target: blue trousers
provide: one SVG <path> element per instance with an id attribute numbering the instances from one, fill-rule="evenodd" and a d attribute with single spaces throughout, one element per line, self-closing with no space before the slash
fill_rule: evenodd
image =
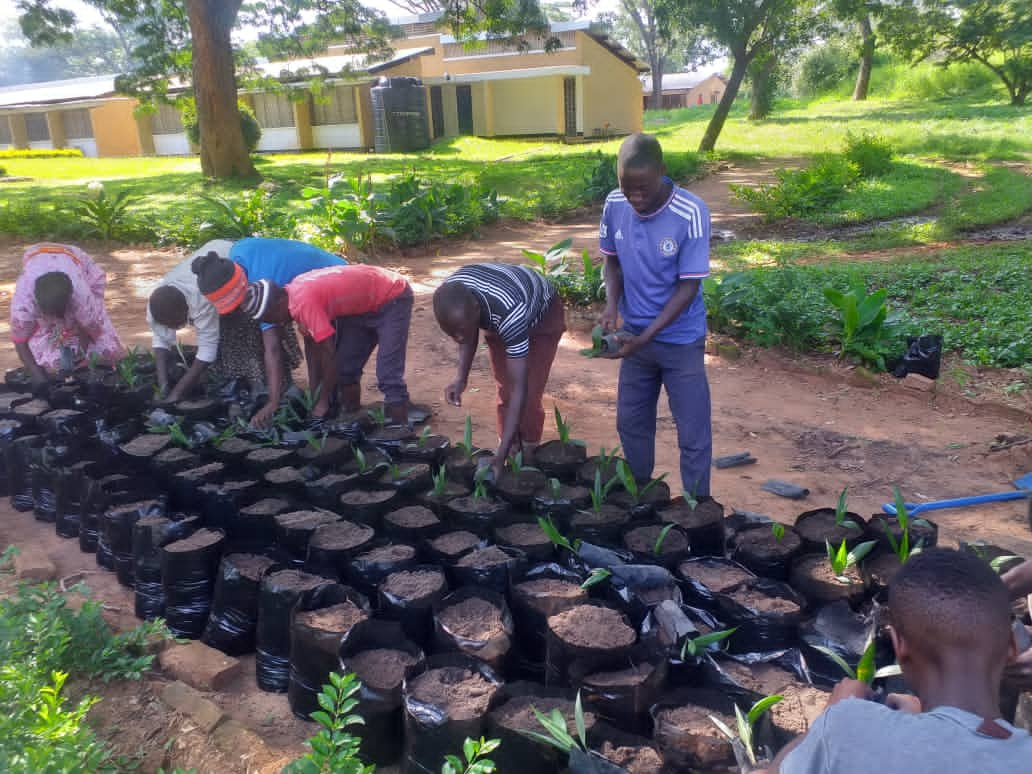
<path id="1" fill-rule="evenodd" d="M 705 337 L 689 344 L 666 344 L 653 341 L 637 352 L 621 361 L 617 402 L 617 427 L 623 449 L 623 454 L 636 478 L 641 481 L 651 478 L 655 462 L 657 407 L 661 387 L 665 387 L 671 412 L 676 425 L 680 452 L 680 471 L 684 492 L 698 496 L 709 496 L 712 453 L 711 408 L 709 389 L 704 367 Z"/>

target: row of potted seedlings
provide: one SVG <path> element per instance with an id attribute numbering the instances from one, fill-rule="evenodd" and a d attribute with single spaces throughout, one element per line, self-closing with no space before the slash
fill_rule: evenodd
<path id="1" fill-rule="evenodd" d="M 893 658 L 875 636 L 885 584 L 914 545 L 934 545 L 938 533 L 931 523 L 883 517 L 866 520 L 840 506 L 801 514 L 792 527 L 734 513 L 710 499 L 673 498 L 665 481 L 637 482 L 615 449 L 589 457 L 556 410 L 557 440 L 539 446 L 534 460 L 510 459 L 498 481 L 488 482 L 489 454 L 474 447 L 469 418 L 461 440 L 384 425 L 378 409 L 305 428 L 303 402 L 286 412 L 274 432 L 258 436 L 229 421 L 245 398 L 234 392 L 149 413 L 119 390 L 96 389 L 96 373 L 75 374 L 44 400 L 19 391 L 16 377 L 0 397 L 1 486 L 17 510 L 34 512 L 133 589 L 140 618 L 164 617 L 178 636 L 197 638 L 232 655 L 256 652 L 256 681 L 263 691 L 286 692 L 292 712 L 304 718 L 318 708 L 316 696 L 332 670 L 352 671 L 361 679 L 362 753 L 373 763 L 401 762 L 403 772 L 431 772 L 468 737 L 493 736 L 504 742 L 493 756 L 503 772 L 525 763 L 546 771 L 623 772 L 748 769 L 805 727 L 824 705 L 824 689 L 867 654 L 883 666 Z"/>

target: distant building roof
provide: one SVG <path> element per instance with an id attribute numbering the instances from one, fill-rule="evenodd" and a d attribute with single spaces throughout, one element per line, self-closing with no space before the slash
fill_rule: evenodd
<path id="1" fill-rule="evenodd" d="M 50 105 L 55 103 L 85 101 L 106 97 L 115 94 L 115 75 L 104 75 L 0 87 L 0 108 L 29 107 Z"/>
<path id="2" fill-rule="evenodd" d="M 663 74 L 662 87 L 663 92 L 687 90 L 693 88 L 711 77 L 716 77 L 726 82 L 726 77 L 719 73 L 713 72 L 709 73 L 687 72 Z M 651 75 L 643 75 L 641 79 L 643 87 L 643 93 L 647 95 L 652 93 L 653 89 Z"/>

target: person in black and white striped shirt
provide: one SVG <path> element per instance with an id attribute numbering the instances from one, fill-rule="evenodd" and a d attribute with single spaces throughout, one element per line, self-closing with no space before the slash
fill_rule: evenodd
<path id="1" fill-rule="evenodd" d="M 529 452 L 540 442 L 544 424 L 543 394 L 565 325 L 563 306 L 554 289 L 544 277 L 527 267 L 498 264 L 474 264 L 462 268 L 446 279 L 434 294 L 434 313 L 443 331 L 460 345 L 457 378 L 445 390 L 445 400 L 454 405 L 460 405 L 478 343 L 480 329 L 484 330 L 498 391 L 497 426 L 500 440 L 494 463 L 496 474 L 500 472 L 507 455 L 523 450 Z"/>

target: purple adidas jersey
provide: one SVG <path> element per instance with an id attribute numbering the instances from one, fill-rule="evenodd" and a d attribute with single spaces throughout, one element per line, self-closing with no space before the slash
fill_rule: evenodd
<path id="1" fill-rule="evenodd" d="M 618 188 L 610 193 L 604 206 L 599 233 L 600 253 L 617 257 L 623 274 L 623 294 L 619 302 L 619 310 L 627 329 L 634 334 L 642 333 L 659 314 L 674 293 L 680 280 L 706 278 L 709 274 L 710 213 L 702 200 L 675 184 L 666 203 L 649 216 L 639 216 Z M 682 314 L 654 337 L 659 343 L 686 344 L 702 338 L 706 332 L 706 312 L 701 289 L 691 304 Z"/>

